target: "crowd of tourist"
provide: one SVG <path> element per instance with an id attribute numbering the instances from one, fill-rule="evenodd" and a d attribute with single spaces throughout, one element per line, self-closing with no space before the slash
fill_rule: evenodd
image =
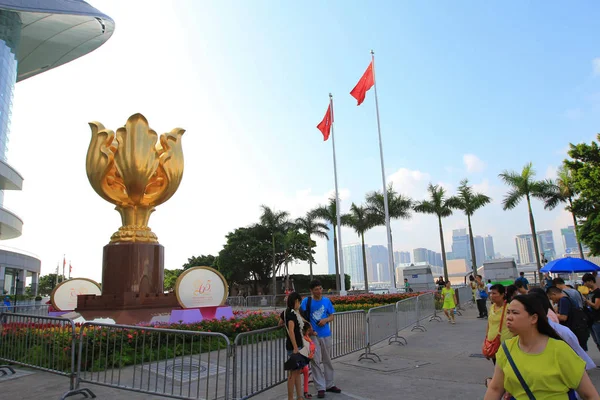
<path id="1" fill-rule="evenodd" d="M 480 275 L 471 279 L 471 286 L 479 311 L 479 318 L 487 318 L 487 328 L 481 351 L 495 365 L 493 377 L 486 379 L 487 390 L 485 400 L 514 399 L 585 399 L 600 400 L 599 396 L 586 371 L 597 367 L 587 353 L 590 335 L 600 351 L 600 291 L 598 274 L 585 274 L 582 279 L 582 289 L 571 287 L 561 278 L 544 277 L 545 288 L 532 288 L 522 272 L 513 285 L 494 284 L 486 287 Z M 488 310 L 485 300 L 488 296 L 491 302 Z"/>

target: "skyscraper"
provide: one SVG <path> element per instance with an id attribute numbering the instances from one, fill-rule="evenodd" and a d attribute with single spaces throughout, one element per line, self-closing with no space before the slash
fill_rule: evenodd
<path id="1" fill-rule="evenodd" d="M 531 234 L 524 234 L 520 235 L 517 235 L 515 239 L 517 251 L 517 263 L 522 264 L 530 264 L 536 262 L 535 253 Z"/>
<path id="2" fill-rule="evenodd" d="M 486 260 L 490 260 L 495 258 L 495 253 L 493 240 L 492 236 L 488 235 L 484 238 L 485 246 L 485 248 Z"/>
<path id="3" fill-rule="evenodd" d="M 477 267 L 479 267 L 483 265 L 485 261 L 486 257 L 485 256 L 485 251 L 484 238 L 480 236 L 474 236 L 474 243 L 476 259 L 477 263 Z"/>
<path id="4" fill-rule="evenodd" d="M 350 244 L 343 246 L 343 252 L 345 272 L 351 276 L 351 285 L 364 285 L 364 271 L 363 267 L 362 246 L 361 244 Z"/>
<path id="5" fill-rule="evenodd" d="M 402 251 L 404 252 L 400 252 L 401 260 L 401 262 L 407 264 L 411 263 L 411 256 L 410 252 L 406 251 Z"/>
<path id="6" fill-rule="evenodd" d="M 369 246 L 371 268 L 373 269 L 373 274 L 377 273 L 377 282 L 390 282 L 390 273 L 388 260 L 388 256 L 387 247 L 380 245 Z"/>
<path id="7" fill-rule="evenodd" d="M 413 253 L 414 263 L 428 263 L 428 250 L 424 248 L 418 248 L 413 250 Z"/>
<path id="8" fill-rule="evenodd" d="M 574 226 L 569 226 L 566 228 L 561 229 L 561 234 L 564 247 L 567 253 L 576 252 L 578 251 L 578 247 L 576 235 L 575 231 Z"/>
<path id="9" fill-rule="evenodd" d="M 554 241 L 553 236 L 553 232 L 550 230 L 546 230 L 542 231 L 537 231 L 537 237 L 539 246 L 539 250 L 549 261 L 556 258 L 556 253 Z"/>
<path id="10" fill-rule="evenodd" d="M 471 259 L 470 254 L 470 247 L 469 236 L 466 229 L 457 229 L 453 230 L 452 243 L 452 255 L 453 259 L 464 259 L 468 261 L 472 260 Z"/>
<path id="11" fill-rule="evenodd" d="M 435 255 L 435 265 L 440 267 L 443 266 L 442 254 L 436 252 Z"/>
<path id="12" fill-rule="evenodd" d="M 516 243 L 518 259 L 517 262 L 521 264 L 532 264 L 537 262 L 534 245 L 533 243 L 531 234 L 516 235 Z M 556 254 L 552 230 L 546 230 L 544 231 L 538 231 L 536 235 L 537 237 L 539 253 L 544 255 L 549 261 L 555 258 Z"/>

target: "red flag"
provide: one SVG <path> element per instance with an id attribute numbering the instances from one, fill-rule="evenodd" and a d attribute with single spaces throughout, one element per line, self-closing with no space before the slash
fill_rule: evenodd
<path id="1" fill-rule="evenodd" d="M 357 99 L 359 105 L 364 101 L 366 93 L 374 84 L 373 67 L 373 62 L 371 62 L 368 67 L 359 81 L 350 93 L 353 97 Z"/>
<path id="2" fill-rule="evenodd" d="M 72 266 L 70 261 L 69 268 L 69 275 L 72 271 Z"/>
<path id="3" fill-rule="evenodd" d="M 330 135 L 330 131 L 333 120 L 333 114 L 331 108 L 331 104 L 330 104 L 325 115 L 323 119 L 317 126 L 318 129 L 322 132 L 324 139 L 324 141 L 327 141 Z"/>

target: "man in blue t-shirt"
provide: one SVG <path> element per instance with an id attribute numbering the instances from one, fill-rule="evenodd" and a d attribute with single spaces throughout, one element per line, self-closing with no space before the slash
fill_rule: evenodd
<path id="1" fill-rule="evenodd" d="M 320 281 L 314 279 L 310 284 L 311 297 L 304 298 L 301 304 L 301 310 L 305 318 L 309 319 L 314 331 L 317 335 L 313 339 L 316 348 L 312 363 L 313 380 L 318 393 L 317 398 L 325 398 L 325 392 L 341 393 L 341 391 L 334 383 L 334 372 L 331 359 L 332 345 L 331 330 L 329 324 L 334 319 L 333 315 L 335 311 L 333 305 L 329 299 L 322 296 L 323 289 Z"/>
<path id="2" fill-rule="evenodd" d="M 524 276 L 524 272 L 520 272 L 520 277 L 515 280 L 515 284 L 517 282 L 521 282 L 523 286 L 523 287 L 527 292 L 529 289 L 529 282 Z"/>

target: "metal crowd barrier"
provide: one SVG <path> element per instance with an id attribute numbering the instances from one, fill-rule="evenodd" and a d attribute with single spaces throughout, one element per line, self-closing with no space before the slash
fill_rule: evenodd
<path id="1" fill-rule="evenodd" d="M 334 359 L 365 349 L 366 345 L 367 319 L 365 310 L 358 310 L 356 311 L 341 312 L 334 314 L 334 320 L 330 323 L 332 335 L 332 351 L 331 358 Z"/>
<path id="2" fill-rule="evenodd" d="M 435 321 L 441 322 L 441 318 L 437 316 L 437 312 L 435 304 L 435 297 L 436 293 L 432 292 L 417 296 L 417 317 L 414 325 L 412 330 L 418 330 L 422 332 L 426 331 L 426 328 L 420 323 L 428 317 L 430 322 Z"/>
<path id="3" fill-rule="evenodd" d="M 285 350 L 286 332 L 281 326 L 238 334 L 234 342 L 233 351 L 233 365 L 232 390 L 231 394 L 233 399 L 246 399 L 271 388 L 287 380 L 287 375 L 282 367 L 287 359 L 287 354 Z"/>
<path id="4" fill-rule="evenodd" d="M 233 308 L 245 308 L 246 306 L 246 299 L 242 296 L 230 296 L 232 297 L 228 297 L 225 304 Z"/>
<path id="5" fill-rule="evenodd" d="M 49 304 L 31 305 L 22 305 L 16 304 L 18 305 L 4 306 L 0 306 L 0 313 L 11 313 L 31 315 L 42 316 L 49 316 Z"/>
<path id="6" fill-rule="evenodd" d="M 246 306 L 249 308 L 273 308 L 275 303 L 275 296 L 269 295 L 262 296 L 246 296 Z"/>
<path id="7" fill-rule="evenodd" d="M 380 361 L 382 360 L 379 356 L 371 351 L 372 346 L 387 339 L 388 339 L 388 344 L 395 343 L 403 344 L 397 334 L 397 321 L 396 304 L 391 304 L 372 308 L 367 312 L 367 342 L 365 348 L 365 352 L 359 357 L 359 361 L 364 359 L 368 359 L 374 362 L 376 362 L 375 358 Z"/>
<path id="8" fill-rule="evenodd" d="M 0 361 L 11 363 L 69 377 L 71 391 L 75 386 L 75 355 L 76 333 L 74 321 L 64 318 L 33 316 L 33 315 L 9 313 L 0 313 Z M 49 338 L 45 336 L 48 330 L 60 333 Z"/>
<path id="9" fill-rule="evenodd" d="M 62 399 L 81 393 L 92 393 L 89 389 L 81 387 L 82 382 L 148 394 L 183 399 L 229 399 L 229 378 L 231 345 L 228 338 L 220 333 L 192 331 L 86 322 L 81 327 L 79 335 L 78 359 L 75 388 L 64 394 Z"/>
<path id="10" fill-rule="evenodd" d="M 418 306 L 417 308 L 418 297 L 413 297 L 408 299 L 402 300 L 396 303 L 397 324 L 397 330 L 400 331 L 408 328 L 415 323 L 418 319 Z M 407 343 L 406 339 L 402 337 L 404 341 L 406 345 Z"/>

